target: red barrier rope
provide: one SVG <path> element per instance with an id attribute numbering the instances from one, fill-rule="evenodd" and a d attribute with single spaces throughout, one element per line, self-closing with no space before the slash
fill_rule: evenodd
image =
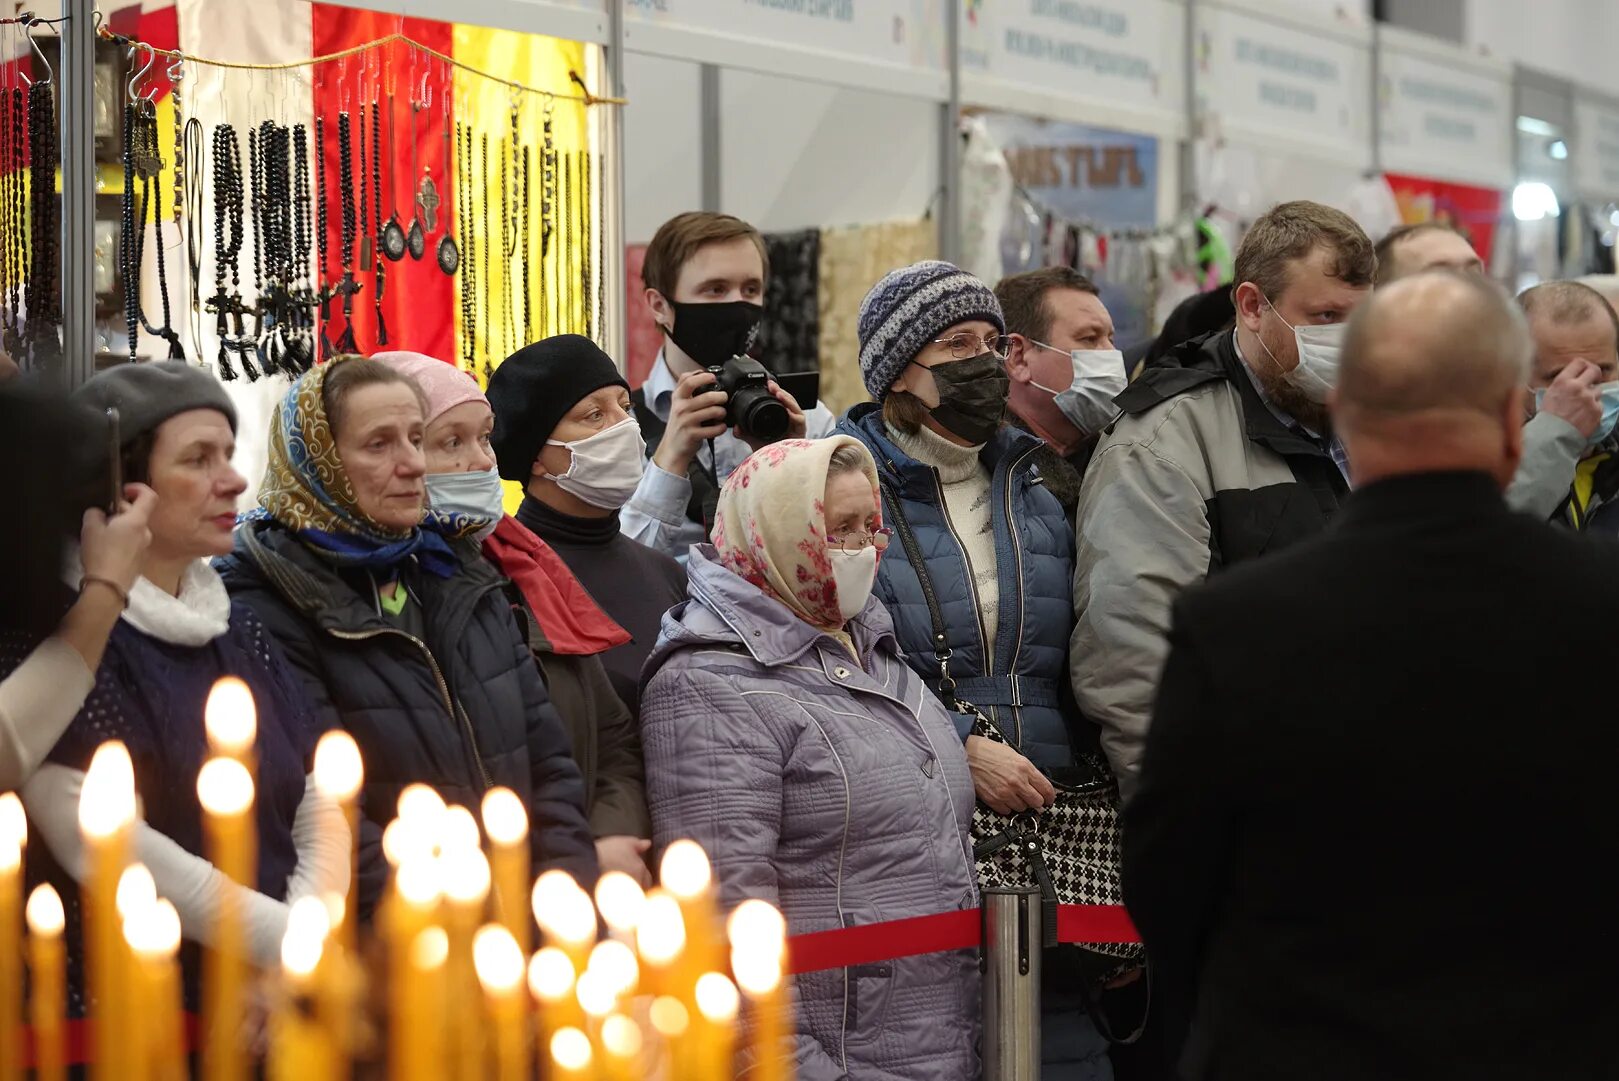
<path id="1" fill-rule="evenodd" d="M 950 950 L 977 947 L 981 941 L 981 909 L 976 908 L 798 935 L 789 938 L 788 974 L 800 974 Z M 1066 943 L 1135 943 L 1141 939 L 1124 909 L 1119 906 L 1058 905 L 1057 940 Z"/>

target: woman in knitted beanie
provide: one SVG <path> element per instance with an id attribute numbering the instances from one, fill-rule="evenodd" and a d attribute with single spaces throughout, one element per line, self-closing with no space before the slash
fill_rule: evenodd
<path id="1" fill-rule="evenodd" d="M 1040 440 L 1004 423 L 1009 380 L 1002 365 L 1009 349 L 1001 307 L 989 286 L 949 263 L 929 260 L 891 272 L 872 289 L 861 306 L 858 325 L 862 376 L 874 402 L 853 406 L 837 429 L 864 442 L 877 462 L 885 518 L 901 539 L 907 522 L 914 542 L 892 545 L 877 577 L 876 594 L 891 613 L 905 659 L 954 712 L 979 801 L 1003 814 L 1046 807 L 1056 796 L 1047 772 L 1076 765 L 1075 741 L 1095 750 L 1095 729 L 1081 718 L 1066 689 L 1068 644 L 1072 627 L 1073 532 L 1056 498 L 1045 488 L 1033 460 Z M 1052 1081 L 1102 1081 L 1112 1077 L 1105 1043 L 1085 1013 L 1076 967 L 1053 957 L 1044 968 L 1043 1076 Z M 968 702 L 993 725 L 999 740 L 974 733 Z"/>

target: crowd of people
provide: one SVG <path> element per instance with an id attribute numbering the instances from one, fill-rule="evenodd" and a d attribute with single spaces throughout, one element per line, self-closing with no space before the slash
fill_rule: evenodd
<path id="1" fill-rule="evenodd" d="M 0 596 L 0 789 L 18 789 L 43 845 L 29 846 L 29 878 L 59 886 L 77 956 L 78 794 L 96 746 L 115 738 L 129 746 L 141 801 L 135 851 L 181 916 L 191 990 L 223 896 L 237 893 L 255 962 L 272 965 L 294 901 L 355 871 L 360 919 L 371 920 L 387 876 L 380 835 L 408 784 L 473 808 L 497 784 L 527 805 L 534 870 L 628 874 L 645 884 L 670 841 L 694 838 L 711 856 L 723 904 L 769 899 L 796 935 L 977 907 L 974 812 L 1037 817 L 1078 785 L 1102 788 L 1121 819 L 1122 857 L 1112 866 L 1146 953 L 1122 964 L 1078 943 L 1047 948 L 1040 983 L 1042 1076 L 1051 1081 L 1619 1077 L 1604 879 L 1617 847 L 1605 825 L 1606 693 L 1576 659 L 1598 651 L 1618 600 L 1619 487 L 1619 315 L 1598 287 L 1556 280 L 1508 298 L 1463 237 L 1440 225 L 1400 227 L 1376 243 L 1339 210 L 1295 201 L 1265 212 L 1243 237 L 1229 294 L 1201 299 L 1128 361 L 1095 283 L 1062 267 L 987 282 L 940 260 L 893 269 L 859 310 L 860 371 L 871 399 L 839 417 L 762 376 L 751 391 L 721 389 L 759 327 L 770 269 L 760 233 L 724 214 L 685 213 L 662 226 L 645 254 L 645 300 L 666 340 L 639 389 L 593 340 L 569 334 L 529 344 L 499 365 L 486 388 L 445 359 L 399 352 L 331 358 L 292 384 L 271 419 L 268 465 L 251 509 L 232 459 L 239 418 L 211 372 L 175 361 L 116 365 L 61 400 L 15 379 L 0 390 L 0 431 L 15 514 Z M 969 1081 L 980 1074 L 979 964 L 969 951 L 946 951 L 799 975 L 784 1055 L 802 1079 Z M 194 778 L 206 754 L 203 701 L 221 676 L 244 680 L 258 704 L 257 881 L 235 883 L 207 861 Z M 315 741 L 339 727 L 357 740 L 367 768 L 356 834 L 308 777 Z M 118 410 L 117 469 L 103 458 L 107 409 Z"/>

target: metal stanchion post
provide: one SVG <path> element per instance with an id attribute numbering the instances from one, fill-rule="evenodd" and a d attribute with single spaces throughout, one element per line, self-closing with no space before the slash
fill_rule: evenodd
<path id="1" fill-rule="evenodd" d="M 1040 989 L 1042 941 L 1042 906 L 1038 888 L 1018 889 L 991 888 L 983 890 L 983 973 L 982 990 L 983 1024 L 982 1052 L 984 1081 L 1038 1081 L 1040 1074 Z"/>

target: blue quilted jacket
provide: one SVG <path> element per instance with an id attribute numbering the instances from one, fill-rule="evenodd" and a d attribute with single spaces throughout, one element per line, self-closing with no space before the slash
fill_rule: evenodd
<path id="1" fill-rule="evenodd" d="M 853 406 L 836 429 L 862 441 L 875 458 L 883 486 L 885 525 L 893 526 L 892 498 L 897 494 L 918 543 L 941 608 L 952 653 L 949 665 L 958 698 L 977 706 L 992 718 L 1008 740 L 1040 768 L 1064 767 L 1072 762 L 1072 743 L 1060 692 L 1068 673 L 1068 648 L 1074 620 L 1072 595 L 1074 536 L 1058 500 L 1042 485 L 1032 457 L 1041 444 L 1030 434 L 1006 426 L 985 448 L 981 456 L 992 477 L 993 521 L 1000 581 L 999 622 L 994 646 L 995 670 L 985 671 L 982 631 L 966 557 L 941 508 L 941 490 L 935 469 L 906 455 L 888 437 L 879 406 L 869 403 Z M 928 607 L 917 576 L 897 535 L 881 562 L 875 593 L 892 615 L 900 646 L 909 664 L 937 690 L 940 674 Z M 957 713 L 957 731 L 965 738 L 971 720 Z"/>

